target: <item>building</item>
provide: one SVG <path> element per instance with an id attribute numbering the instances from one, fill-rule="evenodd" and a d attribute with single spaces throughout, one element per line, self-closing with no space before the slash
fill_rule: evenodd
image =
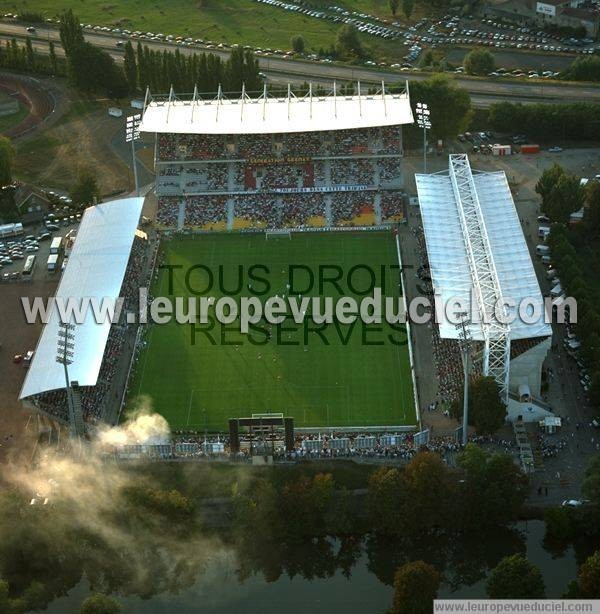
<path id="1" fill-rule="evenodd" d="M 19 212 L 22 223 L 26 225 L 39 223 L 43 221 L 51 208 L 51 203 L 44 193 L 36 188 L 27 184 L 23 184 L 15 190 L 15 204 Z"/>
<path id="2" fill-rule="evenodd" d="M 144 198 L 128 198 L 93 206 L 85 210 L 70 256 L 55 295 L 57 300 L 82 300 L 91 298 L 116 300 L 120 296 L 128 298 L 125 282 L 130 268 L 137 270 L 135 243 L 138 239 L 136 233 Z M 97 321 L 92 311 L 88 309 L 82 322 L 73 322 L 74 347 L 72 361 L 69 367 L 69 376 L 76 398 L 82 409 L 83 416 L 89 421 L 101 419 L 111 422 L 116 418 L 105 401 L 120 389 L 113 380 L 117 374 L 127 371 L 130 354 L 124 350 L 130 337 L 135 334 L 135 328 L 129 331 L 123 323 L 114 324 L 107 320 Z M 20 394 L 20 399 L 27 408 L 39 413 L 51 421 L 66 425 L 68 421 L 64 368 L 56 360 L 60 321 L 57 306 L 54 302 L 39 340 Z"/>
<path id="3" fill-rule="evenodd" d="M 362 93 L 358 83 L 356 95 L 343 95 L 334 88 L 325 94 L 310 91 L 303 96 L 295 96 L 289 88 L 287 97 L 272 97 L 265 89 L 261 96 L 251 98 L 245 92 L 241 97 L 229 99 L 220 92 L 209 97 L 196 93 L 188 97 L 156 97 L 148 94 L 139 131 L 157 134 L 155 153 L 156 193 L 158 200 L 158 223 L 164 227 L 189 227 L 230 230 L 251 227 L 272 227 L 364 225 L 380 224 L 401 218 L 403 210 L 402 125 L 413 122 L 408 90 L 393 94 L 386 91 L 384 83 L 376 93 Z"/>
<path id="4" fill-rule="evenodd" d="M 481 374 L 495 377 L 508 408 L 509 419 L 514 420 L 520 417 L 525 421 L 538 421 L 551 412 L 541 398 L 542 366 L 551 344 L 552 328 L 544 319 L 544 302 L 509 187 L 504 172 L 472 173 L 467 154 L 450 155 L 449 171 L 429 175 L 417 174 L 416 179 L 432 282 L 442 305 L 453 304 L 457 299 L 469 306 L 466 327 L 478 355 Z M 459 339 L 462 330 L 445 318 L 438 325 L 441 339 Z M 506 323 L 496 317 L 495 305 L 508 298 L 515 303 L 506 307 L 505 314 L 515 317 L 512 323 Z M 518 306 L 525 299 L 530 302 L 532 314 L 535 310 L 540 316 L 532 323 L 519 316 Z"/>
<path id="5" fill-rule="evenodd" d="M 584 0 L 488 0 L 483 10 L 485 16 L 507 19 L 524 24 L 540 27 L 552 26 L 574 28 L 585 27 L 586 35 L 595 38 L 598 34 L 599 29 L 600 13 L 598 6 Z"/>

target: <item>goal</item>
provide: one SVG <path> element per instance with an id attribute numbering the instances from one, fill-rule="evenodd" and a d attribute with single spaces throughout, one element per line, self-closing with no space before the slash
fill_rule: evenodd
<path id="1" fill-rule="evenodd" d="M 273 239 L 286 238 L 291 239 L 291 231 L 288 229 L 273 229 L 265 231 L 265 240 Z"/>

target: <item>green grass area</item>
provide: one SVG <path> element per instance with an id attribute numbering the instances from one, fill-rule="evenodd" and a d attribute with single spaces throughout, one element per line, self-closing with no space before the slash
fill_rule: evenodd
<path id="1" fill-rule="evenodd" d="M 151 32 L 186 36 L 219 42 L 245 44 L 257 47 L 287 50 L 291 48 L 290 38 L 300 33 L 305 39 L 308 48 L 315 51 L 321 48 L 328 48 L 334 43 L 340 24 L 288 11 L 249 0 L 205 0 L 198 2 L 183 0 L 157 0 L 150 2 L 143 0 L 121 0 L 117 3 L 108 3 L 103 0 L 86 0 L 74 5 L 71 0 L 30 0 L 24 1 L 0 0 L 0 12 L 20 12 L 24 10 L 40 12 L 46 17 L 58 17 L 63 9 L 72 8 L 82 22 Z M 364 34 L 361 39 L 379 57 L 396 58 L 401 45 Z M 362 5 L 367 6 L 368 2 L 361 0 Z"/>
<path id="2" fill-rule="evenodd" d="M 296 324 L 290 316 L 280 327 L 261 322 L 246 335 L 239 331 L 239 322 L 226 326 L 219 324 L 152 324 L 148 334 L 146 350 L 140 356 L 131 387 L 131 404 L 138 394 L 147 396 L 154 410 L 164 415 L 173 429 L 226 430 L 228 418 L 248 416 L 253 413 L 278 412 L 294 417 L 297 427 L 413 425 L 416 421 L 406 333 L 404 326 L 383 324 L 315 324 L 308 316 L 303 324 Z M 262 234 L 210 235 L 173 239 L 163 244 L 164 263 L 182 267 L 173 274 L 173 295 L 187 299 L 193 291 L 220 298 L 226 289 L 234 297 L 251 295 L 248 273 L 251 265 L 266 265 L 268 274 L 255 270 L 257 276 L 266 276 L 270 287 L 264 297 L 287 294 L 290 271 L 294 271 L 292 289 L 306 296 L 332 297 L 353 296 L 359 301 L 364 297 L 357 294 L 370 287 L 371 275 L 366 267 L 351 269 L 363 264 L 375 271 L 375 287 L 385 282 L 384 296 L 399 297 L 398 272 L 390 267 L 398 264 L 394 237 L 388 233 L 308 233 L 268 241 Z M 320 273 L 332 275 L 334 265 L 341 267 L 343 276 L 338 289 L 331 283 L 318 284 Z M 169 296 L 169 276 L 163 269 L 154 289 L 154 296 Z M 312 272 L 315 282 L 311 291 L 303 288 Z M 211 273 L 197 268 L 187 273 L 195 265 L 205 265 Z M 252 290 L 263 290 L 263 284 L 256 281 Z M 238 284 L 238 267 L 242 267 L 242 278 Z M 213 278 L 213 287 L 207 288 L 210 274 Z M 219 274 L 225 283 L 219 288 Z M 306 270 L 291 265 L 303 265 Z"/>
<path id="3" fill-rule="evenodd" d="M 16 126 L 20 123 L 26 118 L 29 113 L 29 109 L 24 105 L 19 103 L 19 107 L 18 111 L 9 115 L 0 116 L 0 133 L 5 131 Z"/>

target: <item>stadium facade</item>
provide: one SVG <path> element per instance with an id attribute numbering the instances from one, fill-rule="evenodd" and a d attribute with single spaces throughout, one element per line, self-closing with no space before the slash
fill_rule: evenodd
<path id="1" fill-rule="evenodd" d="M 403 92 L 390 94 L 383 85 L 374 93 L 361 93 L 360 84 L 356 95 L 341 95 L 334 89 L 326 95 L 313 93 L 312 88 L 303 96 L 295 96 L 289 87 L 287 97 L 271 97 L 265 89 L 261 96 L 252 99 L 244 91 L 241 97 L 227 98 L 220 93 L 210 98 L 197 94 L 180 97 L 171 92 L 167 98 L 147 94 L 140 131 L 156 135 L 155 162 L 159 225 L 166 228 L 196 228 L 210 230 L 233 230 L 254 227 L 334 227 L 350 225 L 374 225 L 401 220 L 404 209 L 402 162 L 403 150 L 402 125 L 413 123 L 407 84 Z"/>

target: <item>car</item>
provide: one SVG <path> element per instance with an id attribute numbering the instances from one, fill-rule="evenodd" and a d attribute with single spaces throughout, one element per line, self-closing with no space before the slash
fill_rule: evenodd
<path id="1" fill-rule="evenodd" d="M 13 363 L 17 364 L 21 363 L 23 359 L 23 355 L 21 354 L 15 354 L 12 359 Z"/>
<path id="2" fill-rule="evenodd" d="M 51 238 L 51 234 L 48 232 L 43 232 L 39 234 L 37 238 L 37 241 L 43 241 L 48 240 Z"/>
<path id="3" fill-rule="evenodd" d="M 563 151 L 563 148 L 559 146 L 554 146 L 550 148 L 549 147 L 548 152 L 553 153 L 559 153 Z"/>
<path id="4" fill-rule="evenodd" d="M 567 499 L 569 500 L 564 500 L 561 505 L 563 507 L 580 507 L 590 502 L 586 499 Z"/>
<path id="5" fill-rule="evenodd" d="M 35 27 L 31 26 L 30 26 L 26 28 L 26 32 L 31 34 L 35 34 L 36 32 L 36 31 Z"/>
<path id="6" fill-rule="evenodd" d="M 54 223 L 46 222 L 45 225 L 48 230 L 51 230 L 56 231 L 60 229 L 59 225 Z"/>
<path id="7" fill-rule="evenodd" d="M 537 217 L 537 222 L 541 224 L 547 224 L 551 222 L 550 218 L 544 215 L 541 215 Z"/>

